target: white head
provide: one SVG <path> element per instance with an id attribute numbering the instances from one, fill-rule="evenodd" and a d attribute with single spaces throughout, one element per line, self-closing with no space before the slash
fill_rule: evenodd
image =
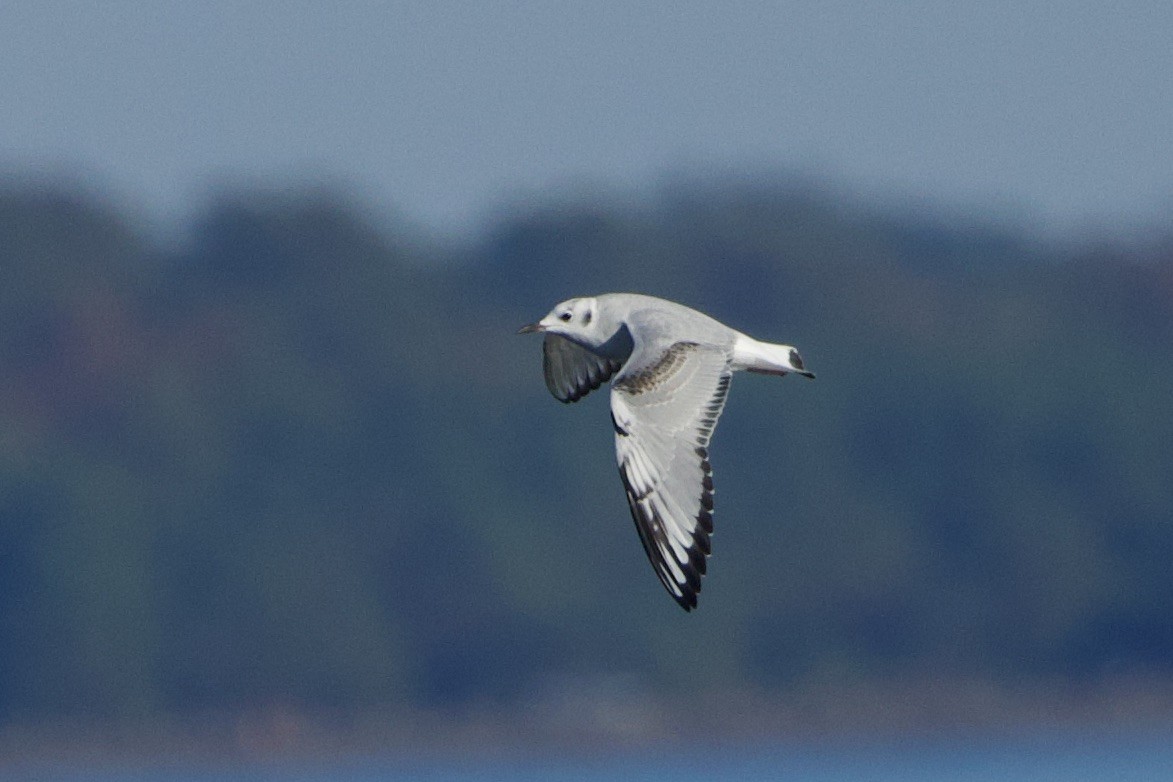
<path id="1" fill-rule="evenodd" d="M 518 333 L 548 332 L 562 336 L 585 347 L 594 348 L 600 347 L 614 335 L 619 324 L 611 322 L 595 297 L 581 297 L 567 300 L 558 304 L 540 321 L 522 327 Z"/>

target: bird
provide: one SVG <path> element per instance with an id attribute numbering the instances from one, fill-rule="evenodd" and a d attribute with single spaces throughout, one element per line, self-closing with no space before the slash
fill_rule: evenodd
<path id="1" fill-rule="evenodd" d="M 782 376 L 793 373 L 814 379 L 795 346 L 758 341 L 693 308 L 657 297 L 632 293 L 611 293 L 563 300 L 539 321 L 520 327 L 518 334 L 543 333 L 543 371 L 550 394 L 563 403 L 574 403 L 611 380 L 610 409 L 620 476 L 640 541 L 662 585 L 686 612 L 695 609 L 710 552 L 713 529 L 713 485 L 708 446 L 727 399 L 732 373 L 740 370 Z"/>

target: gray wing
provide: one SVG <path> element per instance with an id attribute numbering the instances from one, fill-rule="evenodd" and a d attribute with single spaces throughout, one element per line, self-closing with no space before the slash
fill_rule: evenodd
<path id="1" fill-rule="evenodd" d="M 575 402 L 610 379 L 621 367 L 622 363 L 598 355 L 560 336 L 547 333 L 543 342 L 543 365 L 546 384 L 553 396 L 564 403 Z"/>
<path id="2" fill-rule="evenodd" d="M 695 607 L 711 549 L 713 486 L 707 448 L 728 392 L 731 374 L 727 352 L 719 348 L 677 341 L 654 362 L 639 371 L 625 370 L 612 386 L 611 403 L 619 468 L 633 518 L 648 557 L 665 588 L 686 611 Z"/>

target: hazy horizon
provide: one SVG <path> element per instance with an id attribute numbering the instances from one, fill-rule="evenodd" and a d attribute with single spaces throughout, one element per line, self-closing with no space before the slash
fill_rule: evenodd
<path id="1" fill-rule="evenodd" d="M 1157 225 L 1173 204 L 1173 57 L 1168 43 L 1173 7 L 1153 2 L 1066 4 L 1062 16 L 1002 1 L 965 8 L 920 2 L 879 9 L 857 0 L 821 4 L 679 3 L 672 12 L 611 2 L 563 11 L 530 1 L 491 9 L 475 4 L 351 4 L 340 9 L 307 2 L 235 4 L 220 0 L 208 3 L 107 4 L 49 3 L 0 9 L 0 106 L 0 176 L 78 182 L 166 224 L 181 222 L 216 190 L 259 183 L 272 188 L 326 181 L 383 211 L 444 234 L 480 227 L 498 210 L 557 193 L 639 194 L 681 178 L 782 171 L 866 198 L 893 199 L 1014 218 L 1051 232 Z"/>

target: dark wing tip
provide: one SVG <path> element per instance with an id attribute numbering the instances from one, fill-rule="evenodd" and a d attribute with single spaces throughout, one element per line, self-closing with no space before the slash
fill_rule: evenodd
<path id="1" fill-rule="evenodd" d="M 685 571 L 686 583 L 676 583 L 680 590 L 679 596 L 669 588 L 669 593 L 674 600 L 684 611 L 689 612 L 697 608 L 699 594 L 702 588 L 701 575 L 687 565 L 680 566 Z"/>
<path id="2" fill-rule="evenodd" d="M 665 523 L 653 505 L 650 513 L 645 508 L 646 495 L 638 495 L 628 477 L 625 463 L 620 465 L 619 471 L 633 520 L 645 552 L 659 580 L 677 604 L 687 612 L 691 612 L 698 605 L 698 595 L 702 588 L 702 579 L 707 571 L 707 558 L 711 552 L 712 515 L 709 511 L 702 509 L 697 518 L 699 526 L 692 531 L 691 542 L 685 550 L 687 560 L 682 562 L 671 554 L 671 544 L 666 542 Z M 667 559 L 669 555 L 683 579 L 675 578 Z"/>

